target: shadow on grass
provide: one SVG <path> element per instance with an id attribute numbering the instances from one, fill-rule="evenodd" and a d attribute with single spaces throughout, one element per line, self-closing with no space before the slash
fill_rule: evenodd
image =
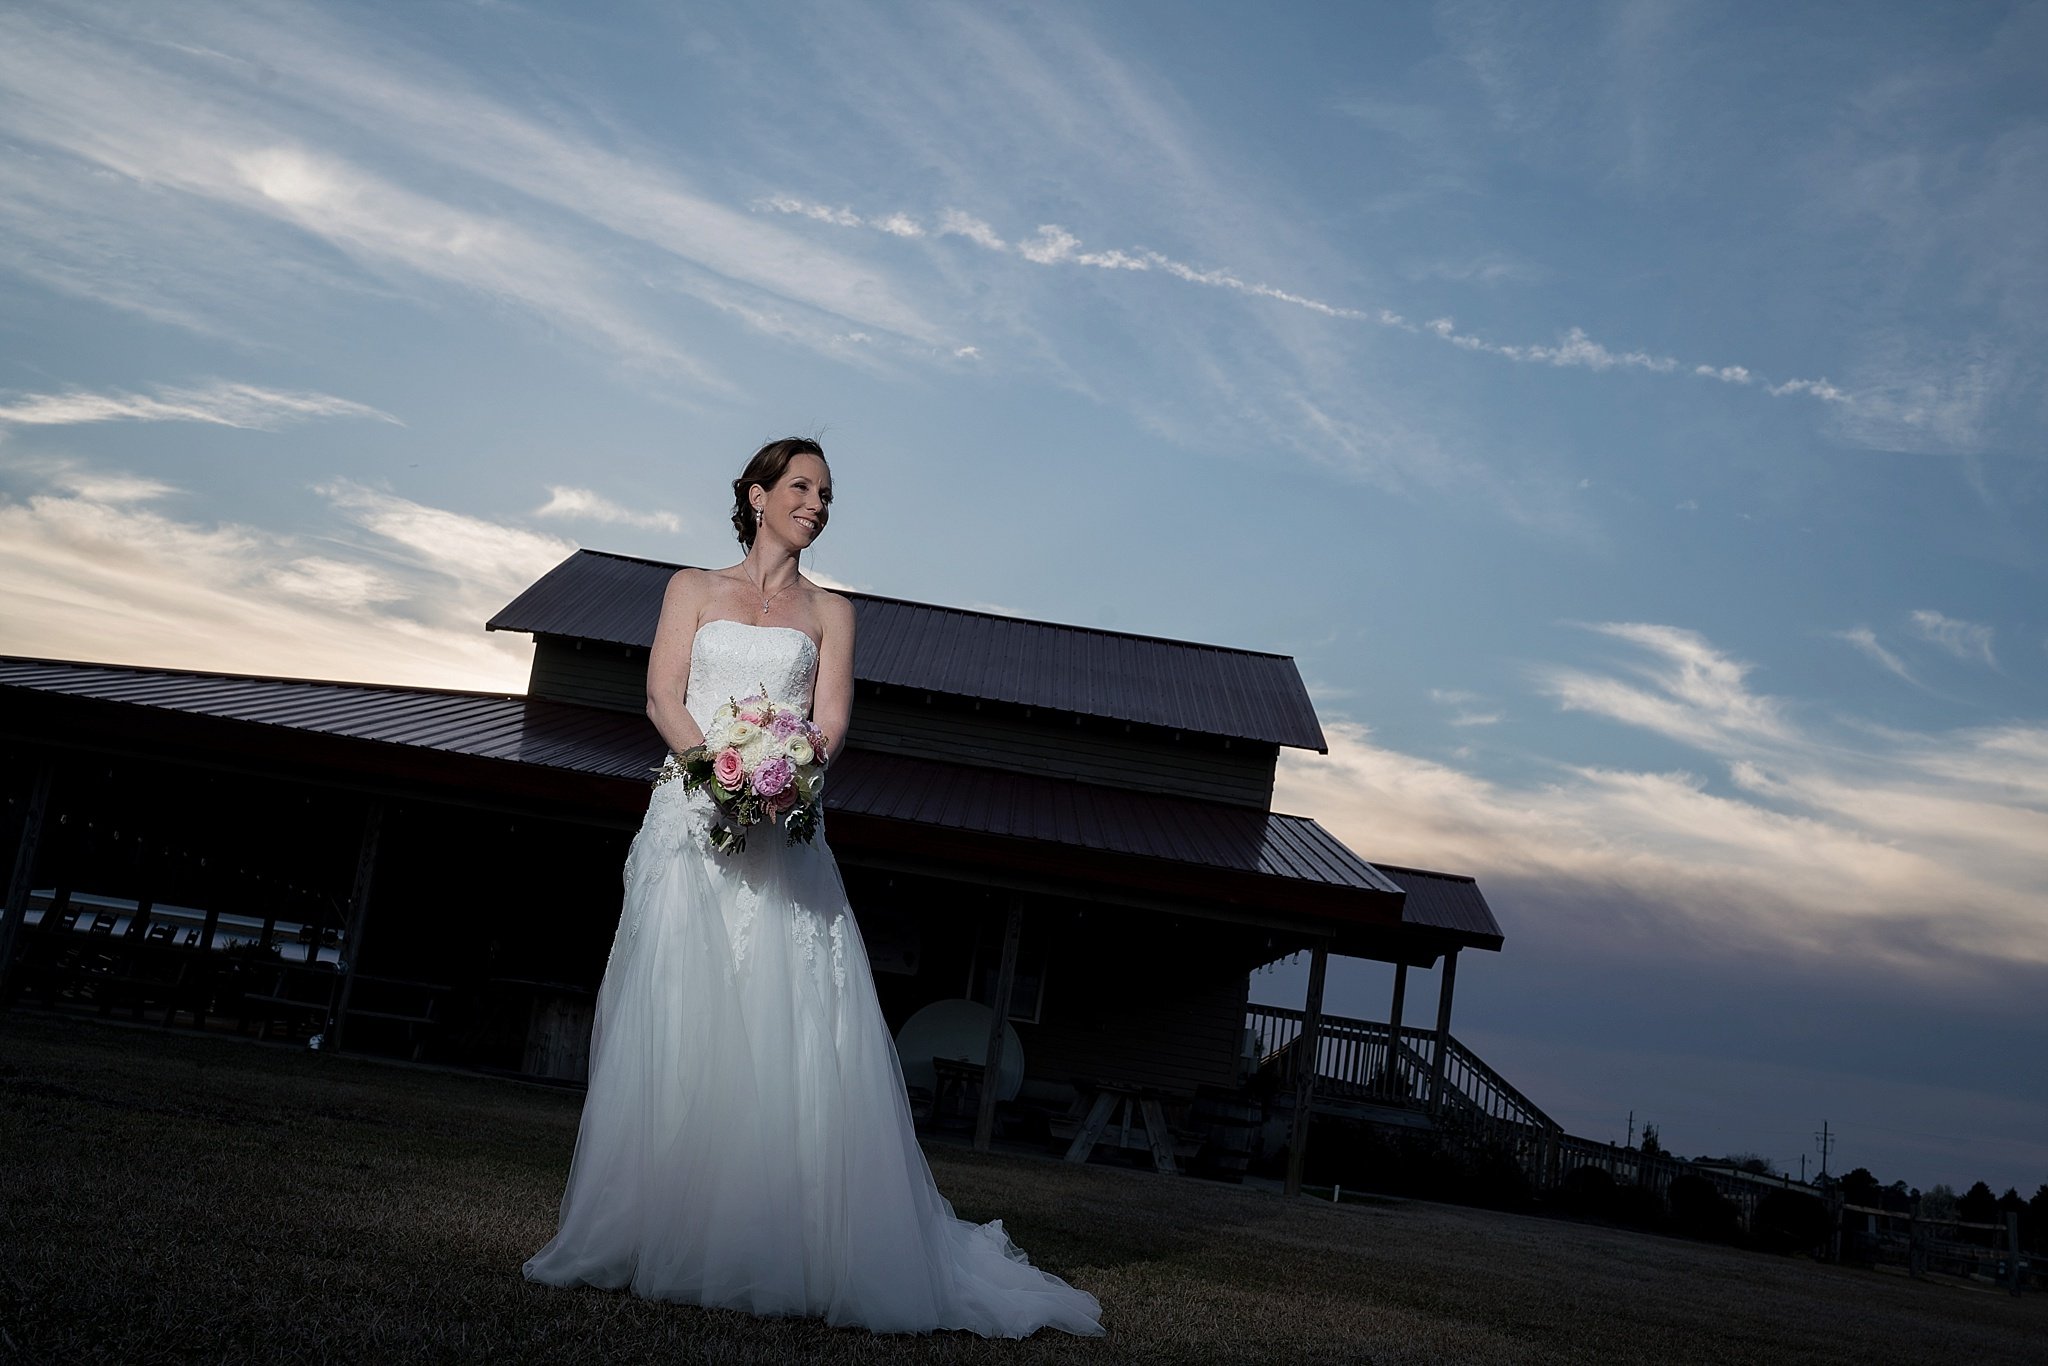
<path id="1" fill-rule="evenodd" d="M 940 1184 L 964 1218 L 1000 1218 L 1033 1260 L 1103 1299 L 1110 1338 L 988 1342 L 958 1334 L 892 1337 L 524 1283 L 519 1264 L 552 1234 L 581 1099 L 556 1090 L 175 1031 L 21 1015 L 0 1017 L 0 1248 L 0 1361 L 931 1361 L 935 1362 L 1310 1361 L 1432 1362 L 2035 1361 L 2048 1331 L 2048 1302 L 1969 1295 L 1784 1259 L 1519 1216 L 1414 1203 L 1335 1205 L 1145 1173 L 935 1147 L 929 1156 Z"/>

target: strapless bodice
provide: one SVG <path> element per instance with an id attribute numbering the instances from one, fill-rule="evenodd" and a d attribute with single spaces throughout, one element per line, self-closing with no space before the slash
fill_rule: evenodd
<path id="1" fill-rule="evenodd" d="M 810 714 L 818 656 L 817 647 L 806 633 L 791 627 L 754 625 L 725 618 L 702 623 L 693 639 L 685 706 L 700 728 L 705 727 L 716 708 L 728 700 L 748 697 L 765 688 L 769 700 L 798 708 L 806 717 Z"/>

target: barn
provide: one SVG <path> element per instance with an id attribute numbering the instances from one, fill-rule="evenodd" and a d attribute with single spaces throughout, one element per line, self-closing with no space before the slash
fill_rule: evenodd
<path id="1" fill-rule="evenodd" d="M 1428 1126 L 1453 1113 L 1526 1137 L 1555 1127 L 1449 1033 L 1458 954 L 1503 944 L 1491 910 L 1469 876 L 1371 864 L 1310 819 L 1271 809 L 1279 750 L 1327 751 L 1322 730 L 1293 660 L 1272 654 L 852 593 L 858 624 L 853 730 L 828 779 L 828 828 L 921 1115 L 989 1144 L 997 1138 L 1055 1143 L 1078 1159 L 1123 1148 L 1164 1169 L 1241 1170 L 1261 1125 L 1289 1134 L 1295 1182 L 1311 1111 Z M 663 747 L 643 714 L 646 654 L 672 563 L 586 550 L 573 554 L 496 613 L 486 628 L 533 636 L 532 672 L 524 694 L 491 694 L 0 657 L 0 736 L 11 865 L 0 944 L 9 1000 L 256 1032 L 572 1083 L 581 1078 L 592 1003 L 619 911 L 619 868 Z M 1332 953 L 1393 965 L 1388 1021 L 1340 1020 L 1321 1014 L 1323 968 Z M 1310 996 L 1299 1011 L 1250 1004 L 1250 973 L 1297 952 L 1311 955 Z M 1407 969 L 1444 965 L 1430 1024 L 1404 1021 Z"/>

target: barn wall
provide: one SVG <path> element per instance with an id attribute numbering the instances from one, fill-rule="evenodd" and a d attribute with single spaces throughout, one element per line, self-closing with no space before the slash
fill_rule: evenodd
<path id="1" fill-rule="evenodd" d="M 857 693 L 851 727 L 853 745 L 871 750 L 1228 803 L 1263 810 L 1270 808 L 1278 747 L 1269 743 L 1188 735 L 1085 718 L 1077 725 L 1072 717 L 1041 712 L 1033 718 L 995 703 L 978 709 L 950 698 L 931 703 L 903 688 L 881 691 L 866 684 Z M 638 713 L 645 709 L 646 651 L 635 648 L 553 637 L 537 638 L 529 694 Z"/>
<path id="2" fill-rule="evenodd" d="M 855 703 L 852 742 L 858 748 L 1223 802 L 1265 810 L 1270 806 L 1278 746 L 1241 740 L 1226 748 L 1214 737 L 1182 737 L 1142 728 L 1129 732 L 1115 723 L 1084 722 L 1043 714 L 1036 718 L 1007 715 L 992 707 L 977 711 L 963 706 L 926 704 L 907 695 L 873 697 L 865 687 Z"/>
<path id="3" fill-rule="evenodd" d="M 1199 1087 L 1236 1088 L 1249 984 L 1243 949 L 1229 933 L 1203 933 L 1185 925 L 1169 928 L 1164 917 L 1144 917 L 1106 936 L 1095 916 L 1075 926 L 1073 938 L 1055 949 L 1046 984 L 1045 1008 L 1038 1025 L 1017 1025 L 1032 1089 L 1043 1092 L 1067 1086 L 1076 1078 L 1122 1081 L 1192 1092 Z"/>
<path id="4" fill-rule="evenodd" d="M 529 695 L 639 713 L 646 708 L 646 651 L 634 647 L 540 636 L 537 640 L 528 688 Z"/>

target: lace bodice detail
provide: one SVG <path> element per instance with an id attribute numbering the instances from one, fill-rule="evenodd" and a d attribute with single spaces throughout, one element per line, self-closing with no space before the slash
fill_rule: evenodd
<path id="1" fill-rule="evenodd" d="M 818 657 L 817 648 L 808 635 L 792 627 L 760 626 L 720 618 L 701 625 L 693 639 L 685 706 L 700 728 L 705 727 L 714 709 L 729 699 L 744 698 L 763 688 L 773 702 L 796 706 L 806 717 L 810 714 Z"/>

